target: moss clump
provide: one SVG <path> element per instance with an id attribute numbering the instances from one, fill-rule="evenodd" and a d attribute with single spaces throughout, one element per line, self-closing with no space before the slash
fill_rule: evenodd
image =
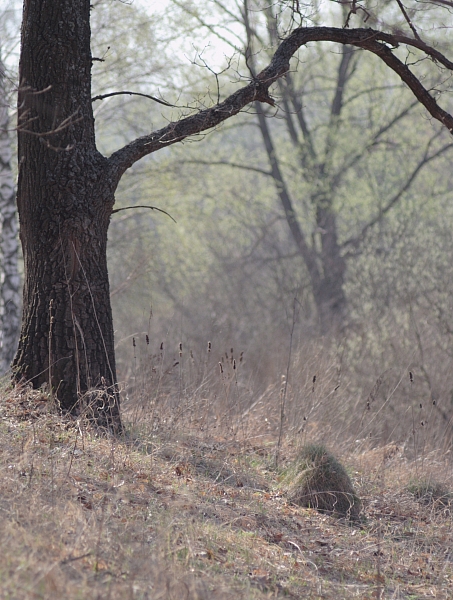
<path id="1" fill-rule="evenodd" d="M 361 508 L 361 502 L 356 494 L 351 481 L 345 469 L 339 462 L 323 445 L 306 445 L 302 449 L 293 464 L 288 470 L 285 480 L 287 487 L 289 500 L 298 505 L 317 509 L 318 511 L 333 513 L 348 518 L 354 519 L 358 518 Z"/>
<path id="2" fill-rule="evenodd" d="M 410 493 L 414 495 L 417 500 L 424 504 L 428 505 L 432 504 L 441 507 L 450 507 L 453 503 L 453 493 L 447 489 L 445 485 L 438 482 L 427 480 L 418 480 L 410 483 L 407 488 Z"/>

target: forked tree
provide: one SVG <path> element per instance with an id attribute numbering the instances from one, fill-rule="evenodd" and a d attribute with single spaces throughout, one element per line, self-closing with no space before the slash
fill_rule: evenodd
<path id="1" fill-rule="evenodd" d="M 106 158 L 97 150 L 91 96 L 90 0 L 24 0 L 19 79 L 18 116 L 18 151 L 19 173 L 17 198 L 25 267 L 22 327 L 18 351 L 13 366 L 15 381 L 28 381 L 36 388 L 48 383 L 63 410 L 76 411 L 82 402 L 89 405 L 97 422 L 114 430 L 121 428 L 115 361 L 113 327 L 106 254 L 108 229 L 115 202 L 115 191 L 124 172 L 143 157 L 220 124 L 254 102 L 274 104 L 270 89 L 272 84 L 289 72 L 291 59 L 307 42 L 326 41 L 358 47 L 377 56 L 403 80 L 431 116 L 453 131 L 453 117 L 439 106 L 436 99 L 398 56 L 396 49 L 401 45 L 416 49 L 444 68 L 453 71 L 453 63 L 437 50 L 420 39 L 414 28 L 408 35 L 361 28 L 306 27 L 296 29 L 280 42 L 269 65 L 225 100 L 132 141 Z M 355 0 L 350 9 L 358 10 Z"/>

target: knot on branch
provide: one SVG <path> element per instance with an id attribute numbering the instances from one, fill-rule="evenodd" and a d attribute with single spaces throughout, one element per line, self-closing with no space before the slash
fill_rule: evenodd
<path id="1" fill-rule="evenodd" d="M 261 81 L 257 79 L 254 80 L 255 89 L 254 100 L 268 104 L 275 108 L 275 102 L 271 96 L 269 95 L 268 86 Z"/>

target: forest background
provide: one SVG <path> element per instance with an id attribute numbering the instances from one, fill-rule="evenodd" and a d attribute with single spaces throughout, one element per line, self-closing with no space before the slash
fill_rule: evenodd
<path id="1" fill-rule="evenodd" d="M 452 324 L 452 146 L 448 132 L 431 120 L 399 79 L 376 58 L 357 50 L 323 42 L 307 46 L 299 56 L 298 67 L 277 86 L 276 107 L 254 105 L 217 129 L 143 159 L 125 174 L 116 195 L 118 209 L 138 207 L 112 215 L 109 239 L 109 266 L 118 366 L 124 406 L 153 397 L 153 388 L 179 390 L 169 403 L 180 406 L 182 398 L 223 398 L 232 377 L 237 415 L 263 406 L 263 431 L 277 430 L 282 418 L 282 388 L 285 395 L 285 426 L 290 432 L 313 431 L 326 439 L 371 439 L 375 444 L 412 438 L 417 430 L 435 447 L 450 448 L 453 411 Z M 155 97 L 123 95 L 94 100 L 98 147 L 106 156 L 129 140 L 203 106 L 223 98 L 269 60 L 275 40 L 293 25 L 294 14 L 283 2 L 270 9 L 257 3 L 131 3 L 102 0 L 93 3 L 93 97 L 126 90 Z M 20 6 L 3 2 L 2 49 L 9 84 L 11 124 L 14 116 Z M 448 77 L 406 50 L 406 61 L 411 63 L 448 106 Z M 348 10 L 340 4 L 326 3 L 302 8 L 304 22 L 314 25 L 347 18 Z M 391 4 L 385 3 L 351 16 L 359 23 L 374 17 L 391 23 L 395 31 L 408 25 Z M 436 31 L 436 43 L 446 48 L 450 13 L 445 8 L 443 28 Z M 433 26 L 429 9 L 417 15 L 419 28 L 429 33 Z M 154 206 L 168 213 L 176 222 L 164 214 L 138 206 Z"/>

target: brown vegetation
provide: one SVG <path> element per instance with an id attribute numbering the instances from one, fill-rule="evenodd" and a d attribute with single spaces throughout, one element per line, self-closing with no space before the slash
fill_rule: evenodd
<path id="1" fill-rule="evenodd" d="M 451 488 L 445 456 L 432 452 L 408 460 L 403 447 L 367 448 L 346 440 L 337 446 L 363 504 L 363 520 L 349 522 L 292 503 L 285 492 L 284 473 L 300 453 L 296 437 L 286 435 L 281 449 L 281 471 L 274 470 L 277 429 L 271 425 L 265 433 L 252 410 L 234 425 L 234 401 L 226 420 L 213 399 L 205 402 L 203 414 L 217 416 L 218 428 L 204 428 L 196 418 L 195 409 L 181 394 L 178 417 L 173 419 L 175 408 L 165 404 L 165 388 L 155 402 L 129 398 L 124 419 L 128 433 L 123 439 L 101 436 L 80 418 L 62 418 L 54 413 L 45 393 L 17 389 L 3 392 L 0 408 L 0 442 L 2 477 L 0 485 L 0 527 L 3 551 L 0 561 L 1 596 L 5 598 L 108 598 L 155 599 L 351 598 L 450 598 L 453 580 L 451 512 L 448 504 L 421 504 L 407 486 L 433 476 Z M 329 420 L 317 422 L 318 438 Z M 217 400 L 226 415 L 226 402 Z"/>
<path id="2" fill-rule="evenodd" d="M 288 496 L 289 500 L 301 506 L 314 508 L 322 512 L 331 513 L 354 519 L 359 517 L 361 505 L 347 471 L 337 459 L 323 446 L 311 444 L 303 447 L 291 465 L 287 476 L 288 482 Z"/>

